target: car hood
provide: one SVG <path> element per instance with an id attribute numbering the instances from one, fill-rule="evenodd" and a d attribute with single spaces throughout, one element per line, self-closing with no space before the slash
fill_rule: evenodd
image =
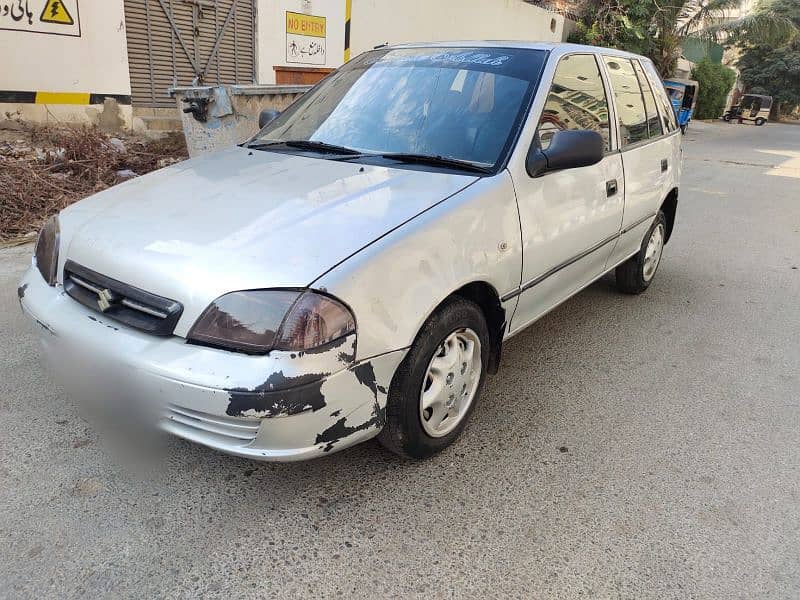
<path id="1" fill-rule="evenodd" d="M 220 294 L 236 290 L 272 287 L 303 287 L 374 240 L 475 181 L 475 176 L 373 166 L 236 147 L 190 160 L 123 183 L 76 204 L 62 212 L 62 263 L 67 258 L 114 279 L 186 303 L 196 301 L 204 306 Z"/>

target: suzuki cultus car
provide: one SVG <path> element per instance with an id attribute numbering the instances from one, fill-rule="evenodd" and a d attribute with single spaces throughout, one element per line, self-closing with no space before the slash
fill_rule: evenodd
<path id="1" fill-rule="evenodd" d="M 363 54 L 334 72 L 242 145 L 190 160 L 124 183 L 72 205 L 48 221 L 40 233 L 33 260 L 19 287 L 20 304 L 40 335 L 44 352 L 66 390 L 80 400 L 148 407 L 158 428 L 231 454 L 263 460 L 298 460 L 324 455 L 377 436 L 390 449 L 407 457 L 424 458 L 451 444 L 466 426 L 488 374 L 498 371 L 503 342 L 611 270 L 622 293 L 640 294 L 652 283 L 675 222 L 681 164 L 680 136 L 673 109 L 650 60 L 615 50 L 564 44 L 509 42 L 452 42 L 384 47 Z"/>

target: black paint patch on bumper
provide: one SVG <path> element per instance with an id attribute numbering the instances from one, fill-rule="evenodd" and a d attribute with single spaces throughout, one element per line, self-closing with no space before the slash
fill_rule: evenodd
<path id="1" fill-rule="evenodd" d="M 294 377 L 284 377 L 282 370 L 274 373 L 261 385 L 251 390 L 244 388 L 229 389 L 230 397 L 226 413 L 230 416 L 242 416 L 249 411 L 254 411 L 263 417 L 288 416 L 307 411 L 316 411 L 322 409 L 326 404 L 321 388 L 325 380 L 325 374 L 311 374 Z"/>
<path id="2" fill-rule="evenodd" d="M 315 444 L 325 444 L 322 450 L 329 453 L 339 440 L 360 431 L 374 427 L 382 427 L 386 420 L 386 409 L 380 407 L 378 399 L 378 392 L 386 394 L 386 388 L 377 384 L 373 365 L 369 362 L 364 362 L 353 368 L 353 372 L 360 384 L 369 388 L 374 394 L 374 402 L 372 415 L 368 420 L 358 425 L 352 426 L 346 425 L 347 416 L 339 419 L 316 437 Z"/>
<path id="3" fill-rule="evenodd" d="M 315 444 L 325 444 L 323 451 L 328 452 L 333 449 L 334 444 L 341 439 L 360 431 L 376 426 L 382 425 L 385 419 L 385 411 L 378 408 L 376 403 L 376 409 L 373 413 L 372 417 L 365 422 L 355 426 L 349 426 L 345 424 L 346 416 L 339 419 L 331 426 L 316 436 Z"/>
<path id="4" fill-rule="evenodd" d="M 386 394 L 386 389 L 382 386 L 377 385 L 376 378 L 373 366 L 370 362 L 364 362 L 353 368 L 353 372 L 360 383 L 368 387 L 372 391 L 375 396 L 376 402 L 378 391 Z"/>

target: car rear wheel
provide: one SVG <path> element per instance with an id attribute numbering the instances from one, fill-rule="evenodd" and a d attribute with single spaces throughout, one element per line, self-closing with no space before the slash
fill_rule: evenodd
<path id="1" fill-rule="evenodd" d="M 438 309 L 424 324 L 409 352 L 395 374 L 390 387 L 387 404 L 387 422 L 378 439 L 388 449 L 404 457 L 418 459 L 429 457 L 451 444 L 462 432 L 474 408 L 483 385 L 488 361 L 489 341 L 488 329 L 480 308 L 472 302 L 461 298 L 453 298 Z"/>
<path id="2" fill-rule="evenodd" d="M 767 119 L 760 117 L 755 120 L 755 125 L 757 126 L 761 126 L 765 124 Z"/>
<path id="3" fill-rule="evenodd" d="M 648 288 L 654 277 L 660 263 L 666 238 L 666 220 L 663 212 L 659 211 L 653 223 L 644 238 L 638 253 L 617 267 L 615 273 L 617 286 L 620 291 L 630 294 L 640 294 Z"/>

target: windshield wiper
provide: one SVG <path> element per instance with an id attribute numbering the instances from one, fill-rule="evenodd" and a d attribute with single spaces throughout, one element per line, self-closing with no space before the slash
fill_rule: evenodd
<path id="1" fill-rule="evenodd" d="M 479 173 L 492 173 L 492 168 L 464 160 L 435 155 L 431 155 L 408 153 L 397 153 L 363 152 L 347 147 L 314 140 L 268 140 L 254 142 L 245 146 L 250 149 L 262 149 L 267 147 L 282 146 L 293 148 L 321 151 L 345 156 L 342 160 L 377 157 L 405 163 L 422 164 L 464 170 Z"/>
<path id="2" fill-rule="evenodd" d="M 491 173 L 493 168 L 481 165 L 469 161 L 436 155 L 430 155 L 407 153 L 379 153 L 374 155 L 383 158 L 397 161 L 407 163 L 421 164 L 459 169 L 480 173 Z"/>
<path id="3" fill-rule="evenodd" d="M 259 149 L 267 147 L 282 145 L 293 148 L 315 150 L 339 154 L 352 155 L 363 155 L 360 151 L 347 147 L 314 140 L 272 140 L 268 141 L 254 142 L 245 147 L 252 149 Z"/>

